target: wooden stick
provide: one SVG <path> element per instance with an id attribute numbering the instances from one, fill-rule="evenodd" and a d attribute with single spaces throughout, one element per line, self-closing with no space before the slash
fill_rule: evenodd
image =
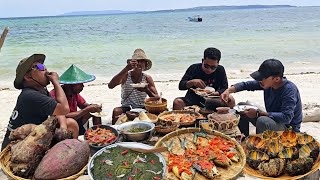
<path id="1" fill-rule="evenodd" d="M 4 29 L 2 34 L 0 38 L 0 51 L 4 43 L 6 37 L 9 30 L 8 26 L 7 28 L 6 26 L 5 29 Z"/>

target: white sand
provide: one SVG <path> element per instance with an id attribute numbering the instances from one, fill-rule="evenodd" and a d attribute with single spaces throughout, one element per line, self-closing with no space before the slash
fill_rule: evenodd
<path id="1" fill-rule="evenodd" d="M 305 119 L 314 120 L 320 119 L 318 115 L 320 111 L 320 82 L 316 82 L 320 80 L 320 74 L 314 73 L 316 74 L 305 74 L 287 75 L 287 78 L 296 84 L 300 90 L 304 111 L 303 109 Z M 113 107 L 120 106 L 120 85 L 114 89 L 108 89 L 106 82 L 100 82 L 97 80 L 91 83 L 88 83 L 81 94 L 88 102 L 102 104 L 103 106 L 103 111 L 107 112 L 108 116 L 103 118 L 103 123 L 106 124 L 111 122 L 111 115 Z M 0 97 L 2 106 L 0 109 L 0 143 L 2 143 L 3 138 L 9 118 L 14 107 L 18 96 L 20 92 L 12 87 L 4 88 L 0 86 Z M 168 100 L 168 108 L 172 109 L 172 103 L 175 97 L 184 96 L 187 91 L 178 91 L 178 81 L 172 81 L 168 82 L 154 82 L 158 91 L 163 93 L 163 97 Z M 242 92 L 234 94 L 237 102 L 249 100 L 260 105 L 264 105 L 262 91 L 255 92 Z M 301 131 L 306 132 L 314 137 L 320 142 L 320 122 L 309 122 L 302 124 Z M 250 78 L 242 79 L 236 79 L 236 77 L 248 77 L 247 75 L 232 74 L 228 75 L 230 85 L 245 80 L 250 80 Z M 48 90 L 52 90 L 52 86 L 49 86 Z M 247 175 L 244 179 L 249 179 Z M 253 128 L 250 132 L 254 132 Z"/>

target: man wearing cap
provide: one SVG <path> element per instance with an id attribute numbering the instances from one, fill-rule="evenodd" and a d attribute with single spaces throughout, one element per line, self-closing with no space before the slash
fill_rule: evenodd
<path id="1" fill-rule="evenodd" d="M 207 86 L 215 89 L 215 92 L 211 95 L 219 96 L 224 90 L 228 88 L 228 82 L 225 70 L 223 66 L 219 64 L 221 57 L 221 51 L 215 48 L 209 47 L 204 52 L 204 56 L 201 63 L 194 64 L 189 67 L 182 78 L 179 84 L 179 90 L 188 90 L 185 97 L 179 97 L 174 100 L 173 105 L 173 110 L 180 110 L 187 106 L 197 105 L 201 107 L 206 104 L 210 104 L 210 107 L 205 107 L 213 110 L 217 107 L 222 106 L 227 106 L 234 107 L 234 99 L 230 96 L 230 101 L 226 103 L 221 101 L 218 97 L 218 99 L 210 99 L 206 100 L 202 97 L 196 94 L 193 89 L 199 88 L 204 90 Z"/>
<path id="2" fill-rule="evenodd" d="M 10 132 L 19 127 L 25 124 L 40 124 L 48 118 L 48 116 L 55 115 L 64 115 L 69 112 L 69 108 L 67 100 L 65 94 L 58 81 L 59 75 L 55 72 L 48 72 L 46 68 L 43 64 L 45 59 L 45 55 L 41 54 L 35 54 L 31 56 L 20 61 L 19 65 L 17 66 L 16 73 L 16 77 L 14 81 L 14 88 L 22 90 L 18 97 L 16 105 L 12 113 L 2 145 L 2 149 L 6 147 L 9 142 L 9 138 Z M 74 138 L 78 138 L 78 127 L 76 122 L 72 119 L 59 120 L 60 128 L 67 129 L 71 131 Z M 52 83 L 57 93 L 57 97 L 56 100 L 50 97 L 49 93 L 45 87 L 51 82 Z"/>
<path id="3" fill-rule="evenodd" d="M 247 136 L 249 135 L 249 121 L 253 123 L 256 127 L 256 134 L 262 133 L 266 130 L 281 131 L 285 130 L 291 126 L 293 131 L 300 132 L 300 130 L 302 119 L 302 105 L 299 91 L 296 85 L 284 77 L 284 66 L 279 60 L 273 59 L 268 59 L 263 62 L 259 68 L 259 70 L 249 75 L 255 80 L 253 81 L 242 82 L 234 85 L 227 89 L 220 97 L 225 101 L 229 99 L 229 94 L 245 90 L 251 91 L 260 90 L 264 90 L 264 97 L 266 112 L 265 112 L 251 108 L 244 111 L 241 117 L 239 124 L 240 131 Z"/>
<path id="4" fill-rule="evenodd" d="M 79 126 L 79 134 L 82 135 L 84 134 L 86 130 L 83 126 L 88 123 L 88 119 L 92 117 L 93 125 L 97 125 L 101 124 L 101 118 L 93 116 L 89 113 L 101 112 L 101 106 L 96 104 L 88 104 L 85 100 L 80 94 L 84 87 L 83 83 L 94 81 L 96 77 L 94 75 L 90 75 L 86 73 L 76 66 L 72 64 L 61 76 L 59 80 L 65 93 L 67 98 L 70 111 L 64 116 L 67 118 L 72 118 L 76 120 Z M 51 97 L 56 98 L 56 93 L 55 89 L 50 91 Z M 78 112 L 78 106 L 80 109 Z M 62 117 L 57 117 L 60 118 Z"/>
<path id="5" fill-rule="evenodd" d="M 142 72 L 149 70 L 152 66 L 152 61 L 149 59 L 147 57 L 142 49 L 136 49 L 133 54 L 131 59 L 128 59 L 126 67 L 120 71 L 117 75 L 114 76 L 108 85 L 109 88 L 112 89 L 121 83 L 121 101 L 122 107 L 117 107 L 113 109 L 112 120 L 112 124 L 115 124 L 119 116 L 123 113 L 130 110 L 130 106 L 133 108 L 144 108 L 144 101 L 147 96 L 151 97 L 155 97 L 159 95 L 158 94 L 153 80 L 151 76 Z M 135 88 L 131 85 L 138 83 L 148 83 L 144 88 Z"/>

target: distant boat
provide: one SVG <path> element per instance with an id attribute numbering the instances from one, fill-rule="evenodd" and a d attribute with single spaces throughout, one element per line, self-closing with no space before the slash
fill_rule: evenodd
<path id="1" fill-rule="evenodd" d="M 196 15 L 198 16 L 188 17 L 189 22 L 190 21 L 195 22 L 202 22 L 202 17 L 200 15 Z"/>

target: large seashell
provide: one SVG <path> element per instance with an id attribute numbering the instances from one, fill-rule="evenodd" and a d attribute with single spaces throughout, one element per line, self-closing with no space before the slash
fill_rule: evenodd
<path id="1" fill-rule="evenodd" d="M 283 151 L 279 152 L 278 157 L 283 159 L 287 159 L 294 160 L 298 158 L 299 156 L 299 152 L 297 148 L 295 147 L 291 147 L 289 148 L 285 148 Z"/>
<path id="2" fill-rule="evenodd" d="M 263 135 L 263 139 L 272 139 L 273 140 L 278 139 L 279 135 L 277 132 L 270 130 L 266 130 L 265 132 L 264 130 L 262 137 Z"/>
<path id="3" fill-rule="evenodd" d="M 249 150 L 262 149 L 263 149 L 266 142 L 267 141 L 265 141 L 259 137 L 257 136 L 249 136 L 247 139 L 246 145 Z"/>
<path id="4" fill-rule="evenodd" d="M 282 144 L 277 140 L 273 140 L 275 141 L 271 141 L 267 146 L 267 153 L 269 156 L 269 157 L 273 158 L 277 157 L 278 153 L 282 151 L 284 148 Z"/>
<path id="5" fill-rule="evenodd" d="M 305 134 L 303 134 L 299 136 L 298 135 L 297 142 L 299 145 L 301 147 L 306 144 L 311 142 L 315 140 L 314 139 L 311 135 Z"/>
<path id="6" fill-rule="evenodd" d="M 304 174 L 310 171 L 313 165 L 313 161 L 314 162 L 312 158 L 304 157 L 306 158 L 300 158 L 298 159 L 287 163 L 285 171 L 287 171 L 285 172 L 291 176 L 294 176 Z"/>
<path id="7" fill-rule="evenodd" d="M 299 158 L 304 158 L 309 157 L 313 159 L 315 161 L 317 160 L 319 153 L 319 147 L 316 141 L 312 141 L 314 142 L 311 142 L 303 146 L 299 149 Z"/>
<path id="8" fill-rule="evenodd" d="M 250 151 L 248 155 L 247 156 L 247 162 L 251 168 L 252 167 L 254 169 L 258 169 L 258 167 L 261 162 L 269 160 L 269 156 L 265 153 L 261 151 L 255 150 L 254 151 Z"/>
<path id="9" fill-rule="evenodd" d="M 286 147 L 292 147 L 296 146 L 297 142 L 297 135 L 294 131 L 288 130 L 287 130 L 283 132 L 280 137 L 280 142 Z"/>
<path id="10" fill-rule="evenodd" d="M 266 176 L 276 177 L 280 175 L 284 172 L 285 167 L 285 163 L 286 163 L 284 159 L 278 158 L 274 158 L 276 159 L 272 159 L 268 162 L 262 162 L 258 167 L 260 173 Z"/>

